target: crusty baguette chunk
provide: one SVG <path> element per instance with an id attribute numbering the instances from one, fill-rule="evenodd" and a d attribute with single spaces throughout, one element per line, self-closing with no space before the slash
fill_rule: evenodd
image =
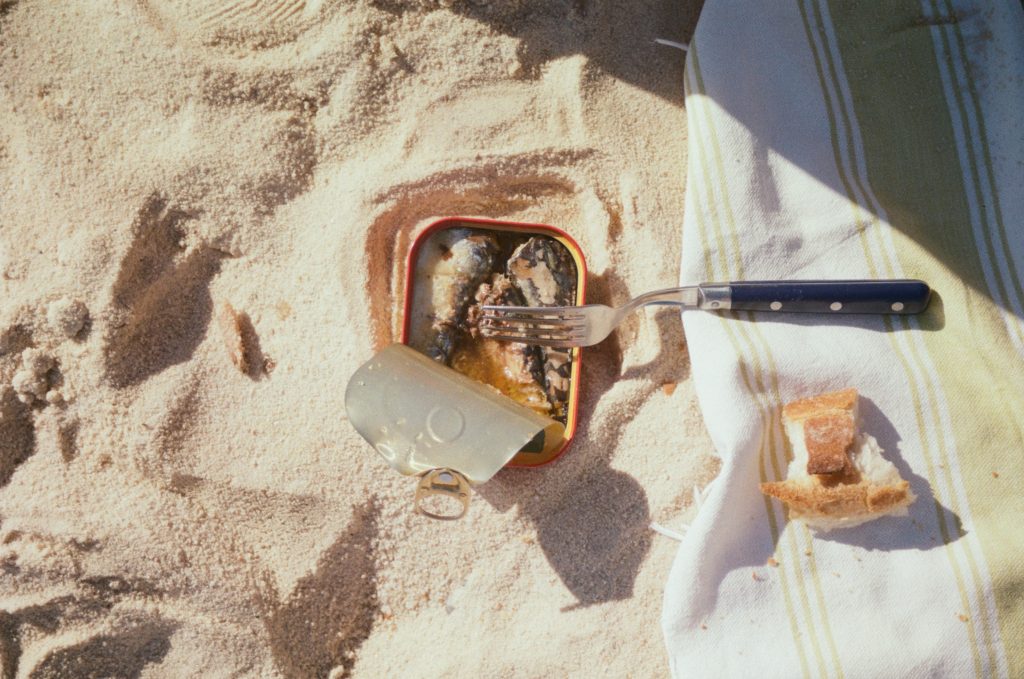
<path id="1" fill-rule="evenodd" d="M 858 432 L 858 395 L 854 388 L 788 403 L 782 411 L 786 432 L 793 450 L 793 460 L 789 466 L 786 480 L 761 484 L 762 493 L 782 500 L 789 508 L 790 517 L 804 522 L 810 527 L 825 530 L 856 525 L 881 516 L 904 514 L 915 497 L 893 464 L 882 456 L 882 450 L 872 436 Z"/>

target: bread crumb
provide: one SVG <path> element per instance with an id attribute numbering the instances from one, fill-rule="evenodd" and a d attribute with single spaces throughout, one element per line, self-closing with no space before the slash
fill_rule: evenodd
<path id="1" fill-rule="evenodd" d="M 676 389 L 678 383 L 672 382 L 667 382 L 662 385 L 662 389 L 663 393 L 667 396 L 671 396 Z"/>
<path id="2" fill-rule="evenodd" d="M 752 579 L 759 582 L 764 580 L 756 571 L 752 571 Z"/>
<path id="3" fill-rule="evenodd" d="M 767 566 L 773 567 L 777 567 L 779 566 L 779 562 L 773 557 L 769 557 L 766 563 Z"/>
<path id="4" fill-rule="evenodd" d="M 995 471 L 993 471 L 992 474 L 993 478 L 999 478 L 999 472 Z"/>
<path id="5" fill-rule="evenodd" d="M 957 617 L 961 622 L 965 623 L 969 622 L 969 618 L 968 616 L 961 613 L 957 615 Z"/>

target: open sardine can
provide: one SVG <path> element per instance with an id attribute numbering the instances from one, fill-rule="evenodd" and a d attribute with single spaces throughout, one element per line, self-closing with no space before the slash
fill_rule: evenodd
<path id="1" fill-rule="evenodd" d="M 396 472 L 418 476 L 415 509 L 433 518 L 456 519 L 465 514 L 473 487 L 487 481 L 504 466 L 534 467 L 550 462 L 567 450 L 578 422 L 580 349 L 553 349 L 487 339 L 476 333 L 478 307 L 485 304 L 560 306 L 584 304 L 586 272 L 585 261 L 578 245 L 568 234 L 551 226 L 450 216 L 427 225 L 413 241 L 407 260 L 401 342 L 385 348 L 355 371 L 346 389 L 346 410 L 353 425 Z"/>

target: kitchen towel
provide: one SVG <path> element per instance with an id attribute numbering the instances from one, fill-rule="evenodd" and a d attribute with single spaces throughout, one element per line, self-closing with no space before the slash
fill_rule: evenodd
<path id="1" fill-rule="evenodd" d="M 685 313 L 684 323 L 700 405 L 722 466 L 678 552 L 665 591 L 662 623 L 672 672 L 677 677 L 1024 677 L 1024 41 L 1024 14 L 1019 0 L 850 2 L 846 0 L 707 0 L 686 58 L 685 81 L 689 152 L 681 282 L 802 278 L 921 278 L 937 291 L 928 313 L 913 317 L 806 316 L 782 312 Z M 780 423 L 780 407 L 789 400 L 852 386 L 861 393 L 862 430 L 874 435 L 918 497 L 906 517 L 887 517 L 853 528 L 817 534 L 788 519 L 783 505 L 760 494 L 758 483 L 784 478 L 789 454 Z"/>

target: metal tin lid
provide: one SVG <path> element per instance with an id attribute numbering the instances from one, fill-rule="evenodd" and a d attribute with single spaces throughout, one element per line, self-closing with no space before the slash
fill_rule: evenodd
<path id="1" fill-rule="evenodd" d="M 486 482 L 519 451 L 542 437 L 560 439 L 565 433 L 562 425 L 527 408 L 487 386 L 477 382 L 401 344 L 391 344 L 362 365 L 349 380 L 345 396 L 345 406 L 350 421 L 357 431 L 381 454 L 391 467 L 405 475 L 417 475 L 440 468 L 457 472 L 474 484 Z"/>

